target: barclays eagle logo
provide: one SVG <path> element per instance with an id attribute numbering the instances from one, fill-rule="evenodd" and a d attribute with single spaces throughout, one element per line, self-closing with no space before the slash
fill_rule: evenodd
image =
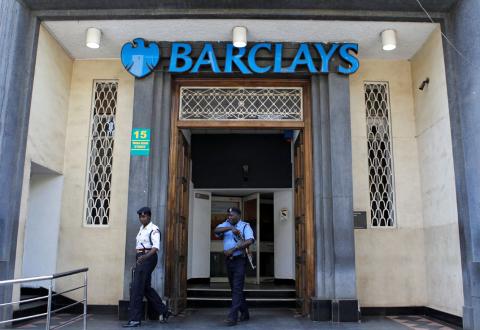
<path id="1" fill-rule="evenodd" d="M 123 65 L 128 72 L 137 78 L 141 78 L 146 76 L 152 72 L 159 62 L 160 58 L 160 51 L 159 46 L 155 43 L 151 43 L 146 46 L 145 40 L 141 38 L 137 38 L 132 41 L 124 44 L 121 50 L 121 60 Z"/>

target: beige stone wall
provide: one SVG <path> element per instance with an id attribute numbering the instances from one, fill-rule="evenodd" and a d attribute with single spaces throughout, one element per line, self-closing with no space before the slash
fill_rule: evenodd
<path id="1" fill-rule="evenodd" d="M 134 80 L 126 71 L 118 60 L 103 60 L 99 61 L 74 61 L 68 117 L 66 144 L 63 199 L 57 269 L 60 271 L 89 266 L 89 304 L 116 305 L 123 294 L 123 278 L 128 190 L 130 139 L 132 121 Z M 85 198 L 86 180 L 93 83 L 97 79 L 116 79 L 119 83 L 117 104 L 115 140 L 113 156 L 110 220 L 109 226 L 98 228 L 84 226 Z M 59 290 L 65 285 L 61 283 Z"/>
<path id="2" fill-rule="evenodd" d="M 385 81 L 389 83 L 391 111 L 392 142 L 396 199 L 396 227 L 379 229 L 371 228 L 355 231 L 357 290 L 360 306 L 364 307 L 385 306 L 422 306 L 426 304 L 425 246 L 423 232 L 422 206 L 417 147 L 415 132 L 415 122 L 410 63 L 406 61 L 386 61 L 364 60 L 356 74 L 350 77 L 351 99 L 353 183 L 354 210 L 367 211 L 368 222 L 370 221 L 366 126 L 366 116 L 363 85 L 365 81 Z"/>
<path id="3" fill-rule="evenodd" d="M 31 104 L 24 172 L 17 241 L 15 273 L 15 278 L 22 277 L 22 268 L 24 244 L 25 225 L 28 212 L 28 205 L 30 170 L 32 161 L 59 174 L 63 173 L 63 165 L 68 107 L 73 60 L 69 56 L 44 27 L 40 26 Z M 18 289 L 14 296 L 20 295 Z"/>
<path id="4" fill-rule="evenodd" d="M 412 86 L 415 105 L 416 129 L 420 167 L 425 241 L 427 288 L 427 306 L 439 310 L 461 316 L 463 303 L 462 278 L 455 182 L 454 173 L 447 90 L 441 33 L 438 27 L 412 60 Z M 427 77 L 431 78 L 429 83 L 422 92 L 418 88 Z"/>
<path id="5" fill-rule="evenodd" d="M 58 173 L 63 172 L 67 117 L 73 61 L 58 43 L 42 25 L 40 29 L 32 95 L 27 147 L 29 159 Z"/>

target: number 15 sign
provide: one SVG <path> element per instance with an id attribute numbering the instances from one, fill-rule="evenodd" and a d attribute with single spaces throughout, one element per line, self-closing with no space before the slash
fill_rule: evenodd
<path id="1" fill-rule="evenodd" d="M 150 148 L 150 128 L 132 128 L 131 147 L 131 156 L 149 156 Z"/>

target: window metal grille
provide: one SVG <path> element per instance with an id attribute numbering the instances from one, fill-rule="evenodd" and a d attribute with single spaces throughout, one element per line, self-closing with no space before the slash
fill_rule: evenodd
<path id="1" fill-rule="evenodd" d="M 109 224 L 110 203 L 114 140 L 115 124 L 115 118 L 117 102 L 118 81 L 94 81 L 92 112 L 90 131 L 90 136 L 89 159 L 87 171 L 87 180 L 86 213 L 85 224 L 95 226 L 105 226 Z"/>
<path id="2" fill-rule="evenodd" d="M 288 120 L 299 121 L 303 120 L 303 100 L 302 96 L 303 92 L 302 88 L 292 87 L 293 88 L 285 87 L 278 88 L 272 87 L 263 87 L 259 88 L 251 87 L 246 88 L 240 87 L 181 87 L 180 94 L 180 103 L 179 120 L 270 120 Z"/>
<path id="3" fill-rule="evenodd" d="M 364 86 L 366 111 L 368 158 L 371 227 L 395 227 L 395 203 L 391 132 L 389 89 L 388 83 L 384 82 L 366 82 Z"/>

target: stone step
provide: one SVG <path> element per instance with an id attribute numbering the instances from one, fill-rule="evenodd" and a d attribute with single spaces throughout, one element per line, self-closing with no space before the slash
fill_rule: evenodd
<path id="1" fill-rule="evenodd" d="M 244 290 L 248 305 L 252 307 L 273 307 L 296 308 L 296 292 L 294 287 L 288 287 L 252 288 L 247 286 Z M 187 288 L 187 306 L 192 308 L 213 307 L 227 307 L 231 305 L 231 292 L 228 284 L 224 287 L 193 287 Z"/>
<path id="2" fill-rule="evenodd" d="M 266 308 L 296 308 L 296 298 L 246 298 L 249 307 Z M 192 308 L 201 308 L 224 307 L 229 307 L 231 304 L 231 298 L 227 297 L 187 297 L 187 307 Z"/>
<path id="3" fill-rule="evenodd" d="M 247 298 L 295 298 L 296 294 L 295 289 L 280 289 L 274 290 L 246 289 L 244 291 Z M 215 297 L 222 298 L 231 298 L 231 293 L 230 289 L 202 289 L 188 288 L 187 291 L 187 297 L 193 297 L 198 298 L 202 297 L 215 298 Z"/>

